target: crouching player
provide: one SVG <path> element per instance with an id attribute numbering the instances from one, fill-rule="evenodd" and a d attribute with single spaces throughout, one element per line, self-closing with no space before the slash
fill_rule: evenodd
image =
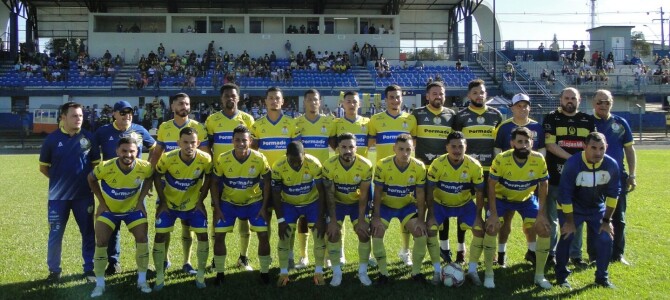
<path id="1" fill-rule="evenodd" d="M 260 264 L 260 279 L 265 284 L 269 283 L 269 267 L 271 263 L 267 217 L 266 213 L 270 195 L 270 169 L 266 157 L 258 151 L 250 149 L 251 141 L 250 130 L 241 124 L 234 129 L 232 141 L 233 149 L 223 153 L 217 158 L 210 186 L 211 196 L 214 202 L 215 239 L 214 246 L 214 261 L 216 272 L 215 285 L 219 286 L 223 284 L 224 278 L 225 263 L 227 252 L 225 241 L 226 235 L 233 231 L 236 220 L 248 220 L 252 231 L 256 232 L 259 240 L 258 252 Z"/>
<path id="2" fill-rule="evenodd" d="M 153 256 L 156 272 L 156 279 L 154 290 L 159 292 L 164 286 L 164 262 L 166 258 L 166 239 L 173 229 L 176 218 L 180 219 L 195 232 L 198 240 L 197 249 L 197 271 L 195 284 L 199 288 L 205 288 L 204 275 L 209 252 L 209 245 L 207 231 L 207 215 L 203 201 L 207 195 L 209 187 L 209 175 L 211 171 L 211 159 L 208 153 L 197 149 L 199 145 L 198 134 L 195 128 L 185 127 L 179 131 L 178 144 L 179 148 L 163 154 L 157 162 L 154 182 L 160 202 L 156 210 L 156 218 L 155 222 L 156 232 L 154 243 Z"/>
<path id="3" fill-rule="evenodd" d="M 96 285 L 90 297 L 101 297 L 105 290 L 105 268 L 107 264 L 107 246 L 113 231 L 123 221 L 135 238 L 136 246 L 136 260 L 138 268 L 138 276 L 137 287 L 144 293 L 150 293 L 151 289 L 146 280 L 146 276 L 149 260 L 147 216 L 144 204 L 145 197 L 150 189 L 153 170 L 149 162 L 136 158 L 138 153 L 138 141 L 130 137 L 124 137 L 119 140 L 116 151 L 117 157 L 99 164 L 88 177 L 88 184 L 99 202 L 96 214 L 95 232 L 96 238 L 96 246 L 94 256 L 94 270 L 96 278 Z"/>
<path id="4" fill-rule="evenodd" d="M 342 254 L 342 224 L 348 215 L 358 235 L 359 242 L 358 246 L 359 264 L 358 278 L 363 285 L 368 286 L 372 283 L 367 273 L 368 260 L 371 250 L 368 219 L 367 221 L 369 188 L 372 175 L 372 165 L 370 161 L 357 153 L 356 136 L 350 133 L 343 133 L 337 137 L 337 149 L 338 154 L 325 161 L 323 167 L 324 185 L 329 221 L 327 229 L 328 243 L 327 248 L 333 271 L 333 277 L 330 283 L 331 286 L 339 286 L 342 279 L 342 272 L 340 262 Z"/>

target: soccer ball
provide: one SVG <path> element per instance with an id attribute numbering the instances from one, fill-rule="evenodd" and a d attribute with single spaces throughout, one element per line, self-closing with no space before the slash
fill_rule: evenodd
<path id="1" fill-rule="evenodd" d="M 444 285 L 448 287 L 459 287 L 463 284 L 465 280 L 465 276 L 462 268 L 459 264 L 455 263 L 451 263 L 444 266 L 441 271 L 441 278 Z"/>

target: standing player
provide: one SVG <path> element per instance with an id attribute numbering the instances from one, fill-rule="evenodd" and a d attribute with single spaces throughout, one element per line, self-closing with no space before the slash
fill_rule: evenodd
<path id="1" fill-rule="evenodd" d="M 250 128 L 254 123 L 254 117 L 238 109 L 240 93 L 240 88 L 236 85 L 232 83 L 226 83 L 220 88 L 222 110 L 209 116 L 206 121 L 205 125 L 209 139 L 209 144 L 212 155 L 212 162 L 216 163 L 220 155 L 228 151 L 233 149 L 232 138 L 233 140 L 233 129 L 240 125 Z M 239 223 L 240 255 L 237 262 L 238 266 L 250 271 L 253 270 L 249 264 L 247 255 L 249 244 L 250 231 L 249 226 L 249 221 L 241 219 Z M 257 112 L 259 108 L 255 107 Z"/>
<path id="2" fill-rule="evenodd" d="M 378 264 L 380 273 L 377 284 L 389 284 L 389 274 L 387 269 L 386 252 L 383 239 L 387 228 L 392 219 L 397 218 L 403 227 L 414 236 L 414 247 L 412 253 L 412 279 L 419 282 L 426 282 L 425 276 L 420 271 L 423 258 L 426 252 L 426 243 L 425 204 L 424 199 L 425 195 L 424 186 L 426 178 L 426 172 L 425 167 L 421 161 L 410 156 L 413 149 L 413 141 L 411 135 L 403 133 L 397 136 L 393 149 L 395 155 L 386 157 L 377 163 L 374 174 L 374 201 L 371 225 L 373 252 Z"/>
<path id="3" fill-rule="evenodd" d="M 208 152 L 208 141 L 207 134 L 204 127 L 198 122 L 189 118 L 190 111 L 190 97 L 184 93 L 179 93 L 170 97 L 169 101 L 171 109 L 174 114 L 174 119 L 163 122 L 159 127 L 157 134 L 157 143 L 152 152 L 151 157 L 152 165 L 155 167 L 165 151 L 172 151 L 179 148 L 178 144 L 181 136 L 181 130 L 186 127 L 193 128 L 197 135 L 200 150 Z M 183 249 L 183 260 L 182 271 L 188 274 L 197 274 L 190 262 L 192 244 L 193 239 L 187 218 L 180 218 L 182 231 L 181 237 Z M 168 231 L 164 231 L 165 237 L 165 261 L 169 261 L 168 256 L 170 240 L 170 235 L 172 228 Z M 159 203 L 163 199 L 158 199 Z"/>
<path id="4" fill-rule="evenodd" d="M 529 118 L 531 104 L 529 96 L 525 94 L 520 93 L 513 96 L 512 101 L 511 109 L 513 116 L 499 124 L 494 131 L 495 141 L 495 153 L 496 155 L 504 151 L 511 149 L 511 134 L 512 130 L 518 127 L 526 127 L 531 131 L 532 135 L 533 145 L 532 150 L 539 152 L 545 157 L 546 151 L 544 144 L 544 132 L 541 124 Z M 506 267 L 506 245 L 511 229 L 512 218 L 515 212 L 512 210 L 503 216 L 504 220 L 499 232 L 498 239 L 498 245 L 497 262 L 499 266 Z M 528 244 L 528 249 L 525 255 L 525 259 L 533 264 L 535 263 L 535 252 L 536 244 L 530 240 L 525 228 L 523 228 Z"/>
<path id="5" fill-rule="evenodd" d="M 561 174 L 559 203 L 561 212 L 559 216 L 561 227 L 561 238 L 558 244 L 555 270 L 557 283 L 564 288 L 572 289 L 566 278 L 570 273 L 567 267 L 569 252 L 577 225 L 586 223 L 588 231 L 595 237 L 594 244 L 596 255 L 596 264 L 595 281 L 596 285 L 608 288 L 614 288 L 608 277 L 608 268 L 612 252 L 612 240 L 613 230 L 611 222 L 614 211 L 617 205 L 617 199 L 620 189 L 620 170 L 615 160 L 605 153 L 608 147 L 605 137 L 602 133 L 592 132 L 586 136 L 584 151 L 571 156 L 565 163 Z"/>
<path id="6" fill-rule="evenodd" d="M 303 101 L 305 114 L 295 119 L 296 132 L 300 132 L 300 139 L 305 149 L 306 154 L 309 154 L 317 158 L 321 164 L 325 163 L 329 157 L 329 138 L 335 135 L 335 130 L 332 116 L 319 114 L 320 104 L 321 104 L 319 92 L 313 88 L 305 92 Z M 304 218 L 299 218 L 298 225 L 298 243 L 300 254 L 299 262 L 294 266 L 298 269 L 306 267 L 309 262 L 307 254 L 307 248 L 308 228 Z"/>
<path id="7" fill-rule="evenodd" d="M 358 92 L 354 91 L 345 91 L 343 99 L 344 116 L 335 120 L 335 137 L 331 137 L 331 146 L 337 149 L 337 144 L 336 137 L 345 133 L 351 133 L 355 135 L 356 139 L 356 153 L 366 158 L 368 157 L 368 124 L 370 120 L 369 118 L 359 115 L 358 111 L 360 107 L 360 100 Z"/>
<path id="8" fill-rule="evenodd" d="M 465 137 L 468 141 L 467 154 L 478 160 L 482 165 L 484 173 L 484 180 L 486 183 L 488 176 L 490 167 L 494 157 L 495 137 L 493 133 L 497 125 L 502 122 L 502 115 L 498 110 L 485 104 L 487 94 L 484 81 L 480 79 L 476 79 L 469 82 L 467 98 L 469 99 L 469 106 L 458 112 L 453 127 L 454 130 L 462 131 Z M 456 263 L 464 263 L 465 259 L 465 231 L 458 229 L 457 233 L 458 247 Z M 486 196 L 488 186 L 484 185 L 484 193 Z M 447 232 L 442 236 L 447 237 Z"/>
<path id="9" fill-rule="evenodd" d="M 328 241 L 327 247 L 333 271 L 333 277 L 330 283 L 331 286 L 339 286 L 342 279 L 340 260 L 343 254 L 342 246 L 343 242 L 342 227 L 345 217 L 349 216 L 358 236 L 359 269 L 358 274 L 359 280 L 363 285 L 368 286 L 372 283 L 367 273 L 368 261 L 371 250 L 369 230 L 369 224 L 367 219 L 368 211 L 368 197 L 372 172 L 372 163 L 357 152 L 356 137 L 350 133 L 344 133 L 337 136 L 337 155 L 324 162 L 323 169 L 325 195 L 329 220 L 327 231 Z"/>
<path id="10" fill-rule="evenodd" d="M 633 191 L 636 186 L 636 153 L 633 146 L 634 142 L 631 129 L 626 120 L 616 115 L 611 114 L 611 110 L 613 106 L 613 98 L 611 93 L 607 90 L 597 90 L 593 99 L 593 105 L 595 113 L 595 124 L 597 131 L 602 133 L 606 138 L 608 144 L 606 154 L 613 158 L 617 162 L 620 171 L 621 187 L 616 208 L 612 217 L 612 224 L 614 229 L 613 238 L 612 262 L 620 262 L 625 265 L 629 265 L 629 262 L 624 258 L 625 242 L 625 215 L 627 204 L 627 193 Z M 629 174 L 624 167 L 624 155 L 628 166 Z"/>
<path id="11" fill-rule="evenodd" d="M 81 128 L 83 120 L 82 106 L 74 102 L 67 102 L 60 107 L 61 125 L 59 129 L 48 135 L 42 146 L 39 159 L 39 171 L 49 179 L 48 208 L 49 233 L 47 255 L 47 265 L 50 272 L 46 280 L 50 284 L 57 283 L 61 277 L 61 258 L 63 237 L 70 213 L 72 211 L 82 239 L 81 249 L 82 253 L 84 274 L 87 280 L 92 281 L 95 276 L 93 272 L 93 258 L 95 239 L 93 216 L 94 199 L 85 179 L 100 159 L 99 148 L 94 144 L 93 135 L 89 132 Z"/>
<path id="12" fill-rule="evenodd" d="M 126 101 L 119 101 L 113 105 L 113 114 L 114 122 L 100 127 L 95 133 L 95 140 L 101 149 L 102 159 L 106 161 L 117 157 L 117 149 L 119 140 L 124 137 L 130 137 L 137 140 L 138 149 L 136 158 L 140 158 L 144 147 L 148 149 L 150 154 L 148 160 L 151 161 L 151 151 L 155 147 L 156 142 L 145 128 L 140 125 L 133 122 L 133 107 Z M 106 275 L 113 275 L 121 272 L 120 257 L 121 236 L 118 227 L 116 227 L 109 241 L 108 256 L 108 265 L 105 271 Z"/>
<path id="13" fill-rule="evenodd" d="M 131 137 L 124 137 L 119 140 L 117 148 L 117 157 L 104 162 L 96 167 L 88 176 L 88 183 L 99 202 L 96 213 L 97 219 L 95 227 L 96 243 L 94 258 L 94 269 L 96 277 L 96 285 L 90 297 L 101 297 L 105 290 L 105 266 L 107 262 L 107 245 L 114 229 L 120 227 L 122 220 L 136 239 L 136 260 L 138 268 L 138 276 L 137 287 L 144 293 L 150 293 L 151 289 L 146 281 L 146 276 L 149 259 L 147 215 L 144 200 L 151 186 L 151 179 L 153 172 L 151 164 L 147 161 L 137 159 L 138 149 L 138 140 Z"/>
<path id="14" fill-rule="evenodd" d="M 454 120 L 455 112 L 448 108 L 444 107 L 445 97 L 445 87 L 442 82 L 436 81 L 427 85 L 426 90 L 427 105 L 418 109 L 412 111 L 417 123 L 416 142 L 417 146 L 416 151 L 416 157 L 428 166 L 438 157 L 444 154 L 447 144 L 447 136 L 452 130 L 452 125 Z M 444 260 L 449 263 L 451 262 L 451 252 L 448 239 L 449 223 L 447 218 L 440 233 L 440 253 Z M 429 248 L 431 241 L 429 237 Z"/>
<path id="15" fill-rule="evenodd" d="M 475 284 L 481 284 L 477 272 L 478 261 L 483 249 L 483 224 L 482 213 L 484 205 L 483 183 L 483 170 L 479 162 L 473 158 L 465 154 L 467 150 L 467 142 L 463 134 L 457 131 L 452 131 L 446 138 L 447 143 L 446 148 L 447 154 L 441 155 L 432 162 L 428 170 L 428 185 L 426 193 L 428 240 L 428 250 L 434 267 L 433 284 L 440 284 L 440 251 L 437 241 L 437 232 L 439 225 L 450 217 L 456 217 L 460 228 L 464 229 L 471 229 L 473 233 L 473 238 L 470 249 L 470 264 L 468 277 L 472 278 Z M 475 202 L 472 201 L 471 189 L 475 189 Z"/>
<path id="16" fill-rule="evenodd" d="M 389 156 L 394 155 L 394 150 L 396 139 L 400 134 L 405 133 L 409 134 L 414 138 L 416 135 L 416 120 L 414 116 L 401 110 L 402 106 L 402 89 L 396 85 L 390 85 L 385 89 L 386 103 L 386 111 L 373 115 L 370 120 L 368 128 L 368 133 L 369 137 L 368 142 L 369 147 L 375 146 L 376 150 L 376 163 Z M 409 266 L 412 265 L 411 255 L 409 249 L 409 232 L 402 227 L 402 247 L 398 254 L 405 264 Z"/>
<path id="17" fill-rule="evenodd" d="M 550 226 L 546 216 L 547 179 L 548 173 L 544 157 L 539 153 L 532 150 L 532 133 L 528 128 L 518 127 L 512 130 L 510 146 L 513 148 L 497 155 L 492 163 L 490 176 L 488 180 L 488 194 L 489 214 L 486 224 L 486 233 L 483 241 L 486 271 L 484 284 L 485 288 L 494 288 L 493 260 L 497 232 L 500 226 L 499 216 L 504 216 L 507 211 L 513 210 L 519 213 L 523 219 L 523 224 L 529 234 L 530 239 L 534 241 L 537 232 L 537 244 L 534 282 L 542 288 L 549 289 L 553 286 L 544 277 L 544 269 L 549 253 L 550 244 L 549 231 Z M 533 194 L 538 188 L 538 195 Z"/>
<path id="18" fill-rule="evenodd" d="M 560 108 L 547 114 L 544 118 L 545 143 L 547 151 L 546 161 L 549 172 L 549 189 L 547 201 L 547 213 L 552 226 L 551 237 L 551 250 L 549 260 L 550 265 L 555 263 L 554 252 L 556 248 L 558 219 L 556 206 L 559 194 L 559 186 L 563 165 L 570 156 L 584 149 L 584 141 L 587 135 L 595 130 L 593 116 L 578 111 L 581 98 L 578 90 L 569 86 L 561 91 L 560 98 Z M 582 268 L 588 266 L 581 257 L 581 227 L 578 227 L 573 248 L 578 253 L 571 253 L 571 260 L 574 265 Z"/>
<path id="19" fill-rule="evenodd" d="M 325 285 L 323 270 L 325 251 L 324 228 L 324 189 L 321 181 L 322 173 L 322 166 L 316 158 L 305 153 L 303 146 L 299 141 L 294 141 L 288 144 L 285 157 L 277 161 L 272 167 L 272 189 L 275 212 L 277 216 L 279 240 L 278 245 L 278 252 L 280 271 L 277 286 L 282 287 L 287 285 L 289 281 L 288 273 L 290 240 L 295 228 L 297 219 L 301 216 L 305 217 L 312 232 L 313 237 L 315 262 L 315 272 L 313 280 L 316 285 Z"/>
<path id="20" fill-rule="evenodd" d="M 196 287 L 205 288 L 204 276 L 209 250 L 209 245 L 207 233 L 207 214 L 202 201 L 206 198 L 209 186 L 209 174 L 211 170 L 211 159 L 208 153 L 198 150 L 199 142 L 197 129 L 193 127 L 183 127 L 179 132 L 178 148 L 161 155 L 155 167 L 154 183 L 158 196 L 159 202 L 156 212 L 156 219 L 155 223 L 156 231 L 153 254 L 156 271 L 155 291 L 160 291 L 164 285 L 164 262 L 166 258 L 166 240 L 173 228 L 177 217 L 195 232 L 198 238 L 197 253 L 197 260 Z"/>
<path id="21" fill-rule="evenodd" d="M 226 152 L 221 155 L 215 165 L 211 183 L 212 198 L 214 202 L 215 228 L 214 257 L 216 274 L 215 285 L 221 285 L 224 280 L 225 263 L 227 251 L 225 243 L 226 234 L 232 231 L 237 219 L 248 220 L 252 225 L 251 229 L 257 233 L 259 242 L 258 251 L 260 266 L 260 277 L 262 282 L 268 284 L 270 279 L 268 272 L 271 261 L 267 217 L 267 209 L 270 197 L 270 170 L 266 158 L 260 152 L 250 149 L 251 139 L 249 130 L 244 125 L 239 125 L 233 131 L 233 141 L 234 149 Z"/>

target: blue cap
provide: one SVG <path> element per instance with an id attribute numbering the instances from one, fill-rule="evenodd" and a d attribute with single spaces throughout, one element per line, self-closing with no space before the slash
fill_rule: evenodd
<path id="1" fill-rule="evenodd" d="M 133 108 L 128 101 L 120 101 L 116 103 L 115 103 L 113 108 L 115 112 L 116 111 L 121 111 L 125 109 L 130 109 L 132 110 Z"/>

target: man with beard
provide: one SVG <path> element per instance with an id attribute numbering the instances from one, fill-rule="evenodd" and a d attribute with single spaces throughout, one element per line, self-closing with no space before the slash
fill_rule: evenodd
<path id="1" fill-rule="evenodd" d="M 156 231 L 153 255 L 156 271 L 156 282 L 153 291 L 160 291 L 164 286 L 164 262 L 166 258 L 166 240 L 173 228 L 177 217 L 182 221 L 182 226 L 193 230 L 197 235 L 197 260 L 196 287 L 205 288 L 204 274 L 209 252 L 209 244 L 207 234 L 207 216 L 203 201 L 207 196 L 209 189 L 209 174 L 211 170 L 211 158 L 208 153 L 197 149 L 199 142 L 196 129 L 185 125 L 179 132 L 178 148 L 170 151 L 162 155 L 155 166 L 156 174 L 154 181 L 159 201 L 156 210 L 156 216 L 155 227 Z M 185 263 L 184 272 L 193 270 L 189 263 Z M 175 116 L 182 114 L 183 110 L 175 110 Z M 179 106 L 183 107 L 183 102 Z"/>
<path id="2" fill-rule="evenodd" d="M 337 149 L 338 155 L 330 158 L 323 165 L 324 187 L 329 221 L 327 229 L 328 242 L 327 247 L 333 271 L 333 277 L 330 283 L 331 286 L 339 286 L 342 280 L 342 273 L 340 261 L 343 254 L 342 243 L 344 238 L 342 234 L 344 218 L 348 215 L 353 225 L 359 240 L 358 246 L 359 264 L 358 278 L 363 285 L 368 286 L 372 283 L 368 275 L 368 260 L 371 250 L 368 214 L 368 197 L 372 172 L 372 163 L 357 152 L 356 136 L 350 133 L 342 133 L 337 138 Z"/>
<path id="3" fill-rule="evenodd" d="M 549 258 L 549 264 L 555 264 L 555 252 L 557 241 L 557 228 L 558 224 L 557 207 L 559 193 L 558 189 L 564 162 L 572 155 L 584 149 L 584 140 L 589 133 L 595 131 L 593 116 L 578 111 L 581 98 L 578 90 L 569 86 L 561 91 L 560 98 L 560 108 L 547 114 L 544 118 L 545 143 L 547 151 L 546 161 L 549 172 L 549 190 L 547 200 L 547 208 L 548 218 L 551 224 L 551 250 Z M 581 257 L 581 228 L 577 228 L 573 249 L 577 249 L 576 253 L 571 253 L 571 260 L 574 265 L 582 268 L 588 266 Z"/>
<path id="4" fill-rule="evenodd" d="M 495 140 L 493 133 L 495 128 L 502 120 L 502 115 L 498 110 L 485 104 L 487 94 L 484 81 L 480 79 L 476 79 L 469 82 L 467 97 L 469 100 L 469 106 L 458 112 L 454 121 L 453 130 L 462 131 L 468 142 L 467 154 L 478 160 L 482 165 L 484 173 L 484 180 L 486 183 L 488 176 L 490 167 L 494 156 Z M 457 230 L 458 248 L 456 262 L 461 264 L 465 262 L 465 230 Z M 488 185 L 484 185 L 484 194 L 487 195 L 487 191 Z"/>
<path id="5" fill-rule="evenodd" d="M 198 122 L 189 118 L 190 110 L 190 97 L 184 93 L 179 93 L 170 97 L 170 107 L 174 114 L 174 119 L 163 122 L 159 127 L 157 134 L 157 144 L 154 148 L 151 157 L 152 166 L 156 166 L 159 160 L 165 151 L 172 151 L 179 148 L 178 142 L 180 138 L 180 130 L 187 127 L 193 128 L 197 134 L 200 142 L 199 149 L 203 151 L 208 151 L 208 141 L 207 134 L 204 127 Z M 189 224 L 186 219 L 180 219 L 182 227 L 183 264 L 182 269 L 184 273 L 195 275 L 196 273 L 191 264 L 190 259 L 192 252 L 192 247 L 193 239 Z M 167 236 L 165 242 L 165 253 L 166 261 L 169 261 L 170 232 L 166 232 Z M 159 201 L 165 201 L 165 199 L 159 199 Z"/>
<path id="6" fill-rule="evenodd" d="M 447 144 L 447 136 L 452 130 L 452 125 L 454 120 L 455 112 L 448 108 L 444 107 L 445 95 L 445 87 L 443 83 L 435 81 L 427 85 L 426 90 L 427 105 L 418 109 L 413 110 L 412 114 L 415 118 L 417 122 L 416 144 L 417 142 L 416 155 L 427 167 L 434 161 L 433 160 L 445 153 Z M 449 223 L 449 219 L 445 217 L 443 228 L 440 232 L 440 253 L 446 263 L 452 262 L 450 248 L 448 239 Z M 428 238 L 428 246 L 431 250 L 431 243 L 435 240 Z"/>
<path id="7" fill-rule="evenodd" d="M 120 227 L 122 220 L 136 239 L 136 253 L 135 257 L 138 267 L 137 272 L 138 276 L 137 287 L 142 293 L 148 293 L 152 291 L 146 280 L 149 258 L 147 216 L 144 201 L 150 188 L 153 171 L 151 164 L 147 161 L 137 159 L 138 149 L 138 140 L 131 137 L 124 137 L 119 140 L 117 148 L 117 157 L 106 161 L 96 167 L 88 176 L 88 183 L 99 202 L 96 214 L 95 232 L 96 236 L 96 245 L 94 257 L 94 270 L 96 278 L 96 286 L 91 294 L 92 298 L 102 296 L 105 290 L 105 266 L 107 262 L 107 245 L 114 229 Z"/>
<path id="8" fill-rule="evenodd" d="M 484 288 L 494 288 L 493 258 L 495 251 L 496 236 L 500 226 L 499 216 L 503 216 L 509 211 L 517 211 L 523 219 L 523 224 L 529 234 L 530 239 L 534 240 L 537 232 L 537 244 L 534 283 L 544 289 L 549 289 L 553 286 L 544 277 L 544 268 L 549 252 L 550 239 L 549 234 L 550 225 L 546 217 L 546 205 L 548 172 L 544 158 L 541 154 L 532 150 L 532 133 L 527 127 L 516 127 L 511 134 L 511 149 L 497 155 L 492 163 L 488 180 L 488 196 L 489 214 L 486 224 L 486 232 L 483 243 L 486 270 L 485 273 Z M 538 189 L 537 197 L 533 192 Z"/>
<path id="9" fill-rule="evenodd" d="M 254 117 L 238 109 L 240 97 L 240 88 L 233 83 L 225 83 L 220 90 L 220 97 L 222 110 L 209 116 L 205 122 L 205 126 L 209 137 L 209 145 L 212 156 L 212 162 L 215 164 L 221 154 L 233 149 L 233 131 L 237 126 L 242 125 L 250 129 L 254 122 Z M 249 264 L 247 254 L 249 245 L 250 231 L 248 220 L 240 220 L 238 228 L 239 232 L 240 246 L 240 255 L 237 262 L 238 267 L 243 268 L 249 271 L 253 270 Z"/>
<path id="10" fill-rule="evenodd" d="M 145 128 L 138 124 L 132 123 L 133 115 L 133 107 L 126 101 L 119 101 L 113 105 L 113 114 L 114 122 L 101 127 L 95 132 L 95 138 L 96 144 L 100 146 L 103 160 L 109 160 L 117 157 L 117 151 L 118 143 L 121 138 L 128 137 L 137 140 L 137 157 L 141 158 L 143 147 L 146 147 L 150 153 L 148 160 L 151 161 L 152 156 L 151 152 L 155 146 L 156 142 Z M 121 245 L 120 241 L 121 237 L 117 225 L 109 241 L 108 256 L 108 265 L 105 274 L 110 276 L 121 272 L 120 257 Z"/>

